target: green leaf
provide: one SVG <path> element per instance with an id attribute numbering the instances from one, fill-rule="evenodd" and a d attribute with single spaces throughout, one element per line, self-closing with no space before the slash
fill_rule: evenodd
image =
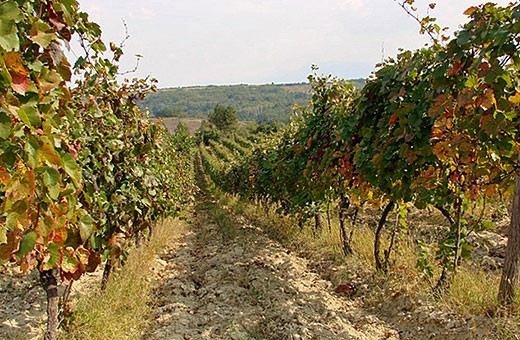
<path id="1" fill-rule="evenodd" d="M 23 108 L 21 106 L 17 111 L 18 116 L 23 123 L 28 126 L 31 127 L 32 125 L 27 114 Z"/>
<path id="2" fill-rule="evenodd" d="M 461 46 L 467 44 L 469 40 L 471 37 L 469 32 L 465 31 L 461 31 L 457 36 L 457 38 L 456 40 L 458 45 Z"/>
<path id="3" fill-rule="evenodd" d="M 21 19 L 21 12 L 19 8 L 17 3 L 13 1 L 5 1 L 0 4 L 0 46 L 8 51 L 15 50 L 19 50 L 19 45 L 18 30 L 15 23 Z"/>
<path id="4" fill-rule="evenodd" d="M 37 233 L 33 231 L 25 235 L 20 244 L 19 251 L 18 250 L 17 255 L 20 259 L 21 258 L 31 251 L 33 249 L 37 239 L 38 235 Z"/>
<path id="5" fill-rule="evenodd" d="M 51 269 L 59 262 L 60 258 L 59 246 L 54 243 L 51 243 L 48 248 L 49 254 L 49 259 L 45 262 L 44 263 L 42 267 L 43 270 L 49 270 Z"/>
<path id="6" fill-rule="evenodd" d="M 71 253 L 67 254 L 67 252 L 64 252 L 61 267 L 61 269 L 65 271 L 66 272 L 70 272 L 72 273 L 76 271 L 79 264 L 79 260 L 77 258 L 74 253 Z"/>
<path id="7" fill-rule="evenodd" d="M 80 224 L 80 236 L 83 242 L 87 241 L 92 234 L 94 229 L 94 221 L 90 215 L 86 214 L 81 217 Z"/>
<path id="8" fill-rule="evenodd" d="M 3 111 L 0 111 L 0 138 L 5 139 L 7 139 L 11 133 L 11 130 L 13 125 L 11 120 L 7 114 Z"/>
<path id="9" fill-rule="evenodd" d="M 39 60 L 37 59 L 29 66 L 32 70 L 39 73 L 42 69 L 44 64 Z"/>
<path id="10" fill-rule="evenodd" d="M 39 147 L 38 152 L 42 158 L 54 165 L 60 164 L 60 158 L 58 154 L 54 148 L 49 140 L 44 140 L 43 144 Z"/>
<path id="11" fill-rule="evenodd" d="M 55 33 L 53 32 L 51 27 L 46 23 L 41 20 L 37 20 L 33 25 L 30 32 L 30 39 L 45 49 L 49 46 L 49 45 L 56 37 Z"/>
<path id="12" fill-rule="evenodd" d="M 461 247 L 461 257 L 466 258 L 470 258 L 473 247 L 469 244 L 467 243 L 463 243 Z"/>
<path id="13" fill-rule="evenodd" d="M 16 2 L 12 1 L 5 1 L 1 3 L 0 4 L 0 21 L 4 21 L 8 20 L 19 21 L 21 18 L 21 12 Z"/>
<path id="14" fill-rule="evenodd" d="M 52 186 L 48 187 L 49 193 L 50 198 L 54 200 L 57 200 L 60 194 L 60 187 L 57 185 Z"/>
<path id="15" fill-rule="evenodd" d="M 25 150 L 27 159 L 26 160 L 28 165 L 33 168 L 37 166 L 38 162 L 38 142 L 34 136 L 31 136 L 26 142 L 24 149 Z"/>
<path id="16" fill-rule="evenodd" d="M 483 220 L 481 223 L 481 225 L 483 229 L 494 230 L 496 229 L 496 226 L 494 222 L 487 220 Z"/>
<path id="17" fill-rule="evenodd" d="M 43 67 L 39 79 L 39 83 L 40 87 L 43 92 L 48 92 L 57 87 L 63 79 L 60 75 L 60 74 L 53 70 L 51 70 L 46 67 Z"/>
<path id="18" fill-rule="evenodd" d="M 8 51 L 16 50 L 15 51 L 19 50 L 19 44 L 18 31 L 15 22 L 12 20 L 0 20 L 0 47 Z"/>
<path id="19" fill-rule="evenodd" d="M 10 211 L 7 216 L 6 219 L 6 223 L 5 223 L 8 229 L 13 229 L 16 227 L 17 223 L 20 218 L 20 214 L 16 212 L 12 211 Z"/>
<path id="20" fill-rule="evenodd" d="M 44 176 L 44 183 L 45 185 L 50 187 L 54 186 L 58 183 L 59 177 L 59 172 L 55 169 L 50 167 L 46 167 L 45 169 Z"/>
<path id="21" fill-rule="evenodd" d="M 0 226 L 0 245 L 7 243 L 7 228 L 3 226 Z"/>
<path id="22" fill-rule="evenodd" d="M 63 165 L 66 173 L 70 176 L 73 181 L 75 186 L 79 189 L 81 182 L 81 174 L 78 166 L 76 162 L 69 153 L 65 153 L 62 157 Z"/>
<path id="23" fill-rule="evenodd" d="M 41 119 L 40 114 L 37 109 L 33 106 L 29 105 L 24 105 L 17 111 L 20 118 L 26 125 L 36 127 L 40 127 L 42 123 Z"/>

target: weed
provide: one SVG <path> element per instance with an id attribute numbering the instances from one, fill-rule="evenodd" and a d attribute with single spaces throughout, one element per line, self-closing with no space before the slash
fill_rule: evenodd
<path id="1" fill-rule="evenodd" d="M 140 247 L 131 249 L 125 266 L 115 272 L 108 284 L 106 291 L 102 292 L 98 289 L 85 290 L 77 299 L 74 310 L 77 327 L 71 329 L 70 333 L 60 335 L 60 339 L 133 339 L 140 338 L 147 328 L 149 322 L 147 318 L 150 314 L 153 283 L 151 279 L 151 271 L 155 257 L 176 237 L 183 233 L 185 225 L 178 220 L 168 220 L 157 225 L 150 240 Z"/>

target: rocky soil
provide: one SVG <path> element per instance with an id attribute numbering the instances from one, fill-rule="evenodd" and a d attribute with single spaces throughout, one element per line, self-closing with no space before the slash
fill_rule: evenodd
<path id="1" fill-rule="evenodd" d="M 348 270 L 331 264 L 317 263 L 317 259 L 301 256 L 269 238 L 265 232 L 241 216 L 235 216 L 213 201 L 201 202 L 195 210 L 186 234 L 168 247 L 154 265 L 155 294 L 150 328 L 142 339 L 414 339 L 494 339 L 491 321 L 484 317 L 465 318 L 448 311 L 441 311 L 426 301 L 413 300 L 405 294 L 396 293 L 390 300 L 375 304 L 366 303 L 363 296 L 369 287 L 360 285 L 353 293 L 347 284 L 339 287 L 337 282 L 332 283 L 330 273 Z M 12 267 L 4 266 L 0 273 L 0 339 L 38 339 L 42 337 L 45 318 L 45 304 L 44 293 L 35 274 L 24 277 Z M 485 237 L 484 241 L 476 239 L 481 245 L 479 249 L 491 249 L 485 253 L 500 253 L 504 238 Z M 94 280 L 99 283 L 99 272 L 86 277 L 84 281 Z M 220 214 L 215 217 L 215 210 L 220 210 Z"/>
<path id="2" fill-rule="evenodd" d="M 36 338 L 43 333 L 45 318 L 45 294 L 39 283 L 39 277 L 34 273 L 26 277 L 16 269 L 10 266 L 4 266 L 0 268 L 0 339 L 27 339 Z"/>
<path id="3" fill-rule="evenodd" d="M 398 330 L 376 316 L 357 306 L 355 302 L 335 292 L 335 287 L 310 269 L 307 260 L 292 253 L 267 237 L 262 230 L 239 218 L 234 221 L 225 221 L 225 226 L 209 221 L 204 211 L 199 211 L 190 233 L 178 244 L 163 255 L 156 270 L 160 284 L 156 290 L 156 304 L 154 311 L 155 326 L 145 339 L 399 339 Z"/>

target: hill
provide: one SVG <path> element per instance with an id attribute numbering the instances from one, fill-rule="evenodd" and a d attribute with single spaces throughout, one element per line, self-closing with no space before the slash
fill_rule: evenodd
<path id="1" fill-rule="evenodd" d="M 205 118 L 210 111 L 218 104 L 231 105 L 236 108 L 240 120 L 256 121 L 263 122 L 276 120 L 284 122 L 288 121 L 291 110 L 294 104 L 305 106 L 310 98 L 310 83 L 298 83 L 296 84 L 241 85 L 211 86 L 202 86 L 162 89 L 143 100 L 138 105 L 143 109 L 148 109 L 154 117 L 192 117 Z M 354 79 L 353 84 L 358 88 L 363 87 L 364 79 Z"/>

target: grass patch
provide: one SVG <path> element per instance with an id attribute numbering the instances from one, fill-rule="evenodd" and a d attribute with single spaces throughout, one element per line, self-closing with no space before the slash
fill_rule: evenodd
<path id="1" fill-rule="evenodd" d="M 236 238 L 238 234 L 235 221 L 229 212 L 223 208 L 221 203 L 213 202 L 206 202 L 205 206 L 207 209 L 208 217 L 209 221 L 215 222 L 221 231 L 220 235 L 223 241 L 228 242 Z"/>
<path id="2" fill-rule="evenodd" d="M 462 266 L 453 278 L 449 289 L 441 300 L 450 307 L 462 314 L 489 314 L 497 308 L 498 302 L 497 296 L 500 278 L 496 275 L 491 275 L 479 269 L 472 266 Z"/>
<path id="3" fill-rule="evenodd" d="M 375 273 L 374 254 L 374 232 L 368 223 L 358 223 L 355 228 L 351 245 L 354 253 L 345 257 L 342 253 L 338 219 L 333 217 L 330 231 L 326 224 L 320 233 L 316 235 L 309 224 L 300 232 L 295 219 L 278 215 L 272 207 L 268 215 L 256 204 L 224 194 L 218 193 L 218 200 L 225 203 L 236 214 L 243 215 L 254 224 L 262 228 L 274 239 L 291 249 L 299 251 L 314 259 L 330 261 L 338 265 L 345 265 L 349 272 L 339 276 L 347 279 L 355 274 L 372 288 L 362 299 L 369 305 L 385 304 L 397 294 L 403 294 L 411 298 L 420 297 L 438 305 L 440 309 L 453 310 L 462 315 L 475 316 L 488 316 L 497 310 L 497 293 L 500 275 L 463 265 L 454 277 L 450 288 L 439 301 L 434 298 L 432 291 L 440 274 L 440 268 L 437 268 L 433 252 L 422 255 L 432 264 L 433 277 L 428 276 L 416 267 L 419 258 L 418 247 L 410 234 L 401 232 L 397 237 L 390 259 L 390 266 L 387 274 Z M 520 310 L 520 293 L 514 304 L 513 314 L 506 318 L 497 317 L 490 319 L 495 325 L 497 334 L 503 334 L 505 339 L 520 329 L 518 314 Z M 381 249 L 382 256 L 389 243 L 391 225 L 383 233 Z M 394 214 L 391 214 L 388 220 L 392 222 Z M 417 215 L 412 220 L 416 221 Z"/>
<path id="4" fill-rule="evenodd" d="M 138 339 L 146 330 L 149 322 L 148 317 L 151 311 L 152 288 L 154 283 L 151 276 L 154 259 L 164 248 L 176 238 L 183 234 L 186 226 L 181 220 L 167 220 L 162 223 L 156 225 L 151 238 L 140 247 L 131 249 L 125 266 L 114 272 L 107 286 L 106 291 L 102 292 L 97 288 L 83 293 L 78 297 L 74 307 L 75 322 L 79 325 L 73 328 L 70 333 L 61 332 L 60 339 Z"/>

